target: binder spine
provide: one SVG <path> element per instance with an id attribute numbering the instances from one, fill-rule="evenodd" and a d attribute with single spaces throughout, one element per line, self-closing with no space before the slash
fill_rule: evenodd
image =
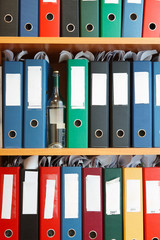
<path id="1" fill-rule="evenodd" d="M 90 62 L 90 83 L 89 88 L 90 94 L 89 115 L 89 147 L 109 147 L 109 64 L 106 62 Z M 102 89 L 101 87 L 102 92 L 100 92 L 99 87 L 97 89 L 96 85 L 98 82 L 102 85 Z M 103 94 L 103 99 L 101 100 L 102 96 Z M 97 91 L 95 90 L 98 89 Z"/>
<path id="2" fill-rule="evenodd" d="M 20 13 L 19 30 L 19 34 L 20 36 L 29 37 L 38 37 L 39 35 L 39 1 L 37 0 L 27 0 L 29 1 L 24 0 L 20 0 Z"/>
<path id="3" fill-rule="evenodd" d="M 99 0 L 91 1 L 86 1 L 80 0 L 80 4 L 81 4 L 80 8 L 81 12 L 80 10 L 81 16 L 80 14 L 81 28 L 81 37 L 99 37 Z"/>
<path id="4" fill-rule="evenodd" d="M 61 191 L 62 201 L 61 206 L 61 234 L 62 240 L 68 240 L 72 238 L 70 237 L 76 237 L 77 240 L 82 240 L 82 168 L 80 167 L 62 167 L 61 172 L 62 183 L 61 186 L 62 186 Z M 78 218 L 65 218 L 65 175 L 67 175 L 68 174 L 78 174 Z"/>
<path id="5" fill-rule="evenodd" d="M 22 148 L 22 144 L 23 122 L 23 63 L 21 62 L 15 62 L 5 61 L 3 67 L 4 65 L 3 78 L 3 93 L 4 91 L 3 100 L 3 142 L 4 148 Z M 11 83 L 14 88 L 12 90 L 14 91 L 12 95 L 11 90 L 9 86 Z M 16 92 L 16 96 L 13 100 L 13 95 L 14 97 Z"/>
<path id="6" fill-rule="evenodd" d="M 34 240 L 38 240 L 39 238 L 39 196 L 39 185 L 37 188 L 37 192 L 34 194 L 37 194 L 36 211 L 37 212 L 32 214 L 30 213 L 26 213 L 26 212 L 30 212 L 34 210 L 29 208 L 24 210 L 24 202 L 23 198 L 28 196 L 23 195 L 26 190 L 24 190 L 24 183 L 26 180 L 26 174 L 27 172 L 32 173 L 37 173 L 39 176 L 38 172 L 39 174 L 38 170 L 29 170 L 21 169 L 20 174 L 20 225 L 19 229 L 20 233 L 20 240 L 29 240 L 27 239 Z M 37 184 L 39 182 L 38 178 L 37 180 Z M 31 181 L 30 186 L 32 183 Z M 35 183 L 35 182 L 36 181 L 32 182 Z M 33 199 L 34 201 L 36 200 L 34 199 Z M 25 214 L 24 212 L 25 211 Z"/>
<path id="7" fill-rule="evenodd" d="M 71 0 L 65 1 L 67 0 L 62 0 L 61 3 L 61 36 L 64 37 L 79 37 L 80 33 L 79 35 L 80 28 L 79 23 L 80 25 L 79 18 L 79 0 Z"/>
<path id="8" fill-rule="evenodd" d="M 0 10 L 1 8 L 0 15 L 0 36 L 18 36 L 18 28 L 19 10 L 19 1 L 17 0 L 12 0 L 14 1 L 7 0 L 5 1 L 1 0 L 0 3 Z"/>
<path id="9" fill-rule="evenodd" d="M 130 137 L 131 139 L 130 132 L 130 63 L 128 62 L 113 62 L 111 67 L 112 71 L 111 84 L 111 98 L 110 119 L 110 141 L 111 147 L 130 147 Z M 118 81 L 119 83 L 122 79 L 123 86 L 120 90 L 116 86 L 117 82 L 116 80 L 114 85 L 114 75 L 117 74 Z M 125 95 L 125 99 L 120 98 L 120 102 L 119 100 L 119 96 L 121 95 Z M 120 93 L 118 92 L 121 91 Z"/>

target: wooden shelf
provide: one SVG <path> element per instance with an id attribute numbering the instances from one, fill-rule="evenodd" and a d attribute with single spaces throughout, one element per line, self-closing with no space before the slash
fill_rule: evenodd
<path id="1" fill-rule="evenodd" d="M 21 155 L 25 156 L 32 155 L 160 155 L 160 148 L 97 148 L 77 149 L 71 149 L 67 148 L 61 149 L 51 149 L 45 148 L 47 149 L 26 149 L 22 148 L 24 149 L 0 149 L 0 156 L 14 156 Z"/>
<path id="2" fill-rule="evenodd" d="M 51 54 L 59 54 L 61 50 L 69 50 L 73 52 L 90 50 L 94 52 L 106 50 L 122 49 L 126 51 L 130 50 L 135 51 L 150 49 L 155 49 L 160 50 L 160 38 L 53 38 L 47 37 L 49 38 L 39 37 L 0 37 L 0 50 L 8 49 L 16 51 L 24 50 L 28 50 L 30 52 L 43 50 Z"/>

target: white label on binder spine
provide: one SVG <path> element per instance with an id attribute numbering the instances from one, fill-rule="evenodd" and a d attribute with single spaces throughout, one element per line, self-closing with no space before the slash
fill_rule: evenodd
<path id="1" fill-rule="evenodd" d="M 160 214 L 160 181 L 146 181 L 146 195 L 147 209 L 147 213 L 150 214 Z"/>
<path id="2" fill-rule="evenodd" d="M 43 0 L 43 2 L 48 2 L 57 3 L 57 0 Z"/>
<path id="3" fill-rule="evenodd" d="M 4 175 L 3 186 L 3 193 L 2 204 L 2 208 L 1 219 L 11 219 L 11 215 L 12 201 L 13 185 L 13 175 Z"/>
<path id="4" fill-rule="evenodd" d="M 85 109 L 85 67 L 73 67 L 75 66 L 71 67 L 71 108 L 74 109 Z"/>
<path id="5" fill-rule="evenodd" d="M 21 104 L 21 75 L 19 74 L 6 74 L 6 106 L 20 106 Z"/>
<path id="6" fill-rule="evenodd" d="M 141 4 L 141 0 L 128 0 L 128 4 L 129 3 Z"/>
<path id="7" fill-rule="evenodd" d="M 140 180 L 127 180 L 127 212 L 140 212 L 141 210 L 141 187 Z"/>
<path id="8" fill-rule="evenodd" d="M 156 75 L 156 106 L 160 106 L 160 75 Z"/>
<path id="9" fill-rule="evenodd" d="M 106 184 L 106 214 L 109 215 L 119 215 L 120 213 L 120 193 L 121 195 L 120 190 L 120 178 L 117 178 L 110 181 L 107 181 Z"/>
<path id="10" fill-rule="evenodd" d="M 46 186 L 46 191 L 45 204 L 44 215 L 44 219 L 52 219 L 53 217 L 54 204 L 55 192 L 55 185 L 56 181 L 54 180 L 47 179 Z"/>
<path id="11" fill-rule="evenodd" d="M 106 102 L 107 86 L 107 74 L 92 74 L 92 105 L 101 105 L 103 106 L 107 104 Z"/>
<path id="12" fill-rule="evenodd" d="M 119 4 L 119 0 L 104 0 L 105 4 Z"/>
<path id="13" fill-rule="evenodd" d="M 135 86 L 135 104 L 149 104 L 149 73 L 147 72 L 135 72 L 134 74 L 135 84 L 134 82 Z"/>
<path id="14" fill-rule="evenodd" d="M 114 105 L 128 105 L 128 74 L 126 73 L 113 73 L 113 87 L 114 101 Z"/>
<path id="15" fill-rule="evenodd" d="M 28 108 L 31 109 L 41 109 L 42 107 L 42 67 L 40 66 L 29 66 L 28 69 Z"/>
<path id="16" fill-rule="evenodd" d="M 100 176 L 90 175 L 89 174 L 86 178 L 86 208 L 88 212 L 100 212 L 101 210 L 101 199 L 100 182 Z"/>
<path id="17" fill-rule="evenodd" d="M 23 183 L 23 191 L 22 214 L 37 214 L 37 210 L 38 192 L 38 172 L 32 171 L 26 171 L 25 174 L 25 179 Z"/>
<path id="18" fill-rule="evenodd" d="M 79 186 L 78 182 L 79 182 L 78 176 L 79 178 L 78 174 L 65 174 L 64 178 L 65 184 L 65 218 L 78 218 L 79 216 L 79 208 L 78 210 L 79 202 Z"/>

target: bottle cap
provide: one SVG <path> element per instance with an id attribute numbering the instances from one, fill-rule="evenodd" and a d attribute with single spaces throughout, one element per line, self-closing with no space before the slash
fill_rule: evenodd
<path id="1" fill-rule="evenodd" d="M 59 71 L 53 71 L 53 74 L 59 74 Z"/>

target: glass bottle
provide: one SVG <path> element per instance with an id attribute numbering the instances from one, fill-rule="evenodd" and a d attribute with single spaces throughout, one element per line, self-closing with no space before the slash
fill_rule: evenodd
<path id="1" fill-rule="evenodd" d="M 48 105 L 47 109 L 48 117 L 48 147 L 51 148 L 61 148 L 65 147 L 65 111 L 66 107 L 63 100 L 60 95 L 59 88 L 59 71 L 54 71 L 53 74 L 53 93 Z"/>

